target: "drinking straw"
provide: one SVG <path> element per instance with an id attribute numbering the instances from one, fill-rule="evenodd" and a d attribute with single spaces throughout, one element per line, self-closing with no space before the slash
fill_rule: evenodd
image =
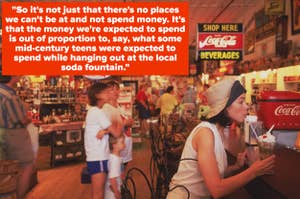
<path id="1" fill-rule="evenodd" d="M 273 124 L 267 132 L 267 133 L 271 133 L 271 132 L 275 125 Z"/>

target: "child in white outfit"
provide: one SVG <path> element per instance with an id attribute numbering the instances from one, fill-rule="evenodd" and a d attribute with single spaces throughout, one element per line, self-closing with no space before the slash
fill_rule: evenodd
<path id="1" fill-rule="evenodd" d="M 108 178 L 106 182 L 105 193 L 105 199 L 121 199 L 121 183 L 122 185 L 121 176 L 121 167 L 122 163 L 121 152 L 125 147 L 125 139 L 124 135 L 121 135 L 121 136 L 117 138 L 111 135 L 110 134 L 109 141 L 109 145 L 111 153 L 110 152 L 109 161 L 109 167 Z"/>

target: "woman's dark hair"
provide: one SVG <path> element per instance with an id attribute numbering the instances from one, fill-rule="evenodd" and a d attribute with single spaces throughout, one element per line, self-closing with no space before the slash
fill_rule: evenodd
<path id="1" fill-rule="evenodd" d="M 168 86 L 166 90 L 167 93 L 171 93 L 169 92 L 173 91 L 174 87 L 172 86 Z"/>
<path id="2" fill-rule="evenodd" d="M 94 106 L 98 105 L 97 104 L 97 100 L 98 102 L 96 95 L 97 94 L 101 93 L 102 92 L 109 87 L 105 84 L 100 82 L 97 82 L 95 83 L 89 87 L 88 92 L 89 105 Z"/>
<path id="3" fill-rule="evenodd" d="M 227 113 L 226 109 L 227 108 L 223 109 L 220 113 L 215 116 L 211 118 L 207 119 L 208 122 L 216 124 L 217 123 L 222 126 L 224 127 L 228 126 L 232 124 L 232 120 L 228 117 L 228 113 Z"/>

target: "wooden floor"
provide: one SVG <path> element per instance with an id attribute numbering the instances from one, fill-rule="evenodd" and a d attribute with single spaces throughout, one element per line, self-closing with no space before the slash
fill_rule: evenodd
<path id="1" fill-rule="evenodd" d="M 85 162 L 75 163 L 70 163 L 56 167 L 52 168 L 50 166 L 50 147 L 40 147 L 37 164 L 38 170 L 38 183 L 27 195 L 26 199 L 91 199 L 91 188 L 89 184 L 85 185 L 80 183 L 80 177 L 81 169 L 85 166 Z M 133 161 L 130 162 L 127 167 L 127 170 L 132 167 L 136 167 L 140 169 L 145 172 L 148 177 L 149 175 L 149 168 L 151 153 L 150 146 L 150 142 L 148 139 L 144 139 L 143 143 L 138 146 L 135 145 L 133 152 Z M 133 177 L 136 183 L 137 189 L 137 198 L 150 198 L 150 192 L 146 185 L 146 183 L 141 175 L 134 173 Z"/>
<path id="2" fill-rule="evenodd" d="M 52 168 L 50 166 L 50 147 L 40 147 L 37 164 L 38 170 L 38 183 L 27 195 L 26 199 L 91 199 L 91 189 L 90 185 L 84 185 L 80 183 L 80 177 L 81 169 L 85 166 L 84 162 L 75 163 L 71 163 Z M 136 167 L 142 170 L 147 176 L 149 179 L 149 167 L 151 155 L 150 144 L 150 140 L 145 138 L 140 146 L 135 146 L 133 152 L 133 160 L 127 165 L 127 170 L 133 167 Z M 137 192 L 136 199 L 150 199 L 150 192 L 144 179 L 141 175 L 137 173 L 133 173 L 133 178 L 135 182 L 137 188 Z M 244 189 L 241 189 L 223 199 L 251 199 Z"/>

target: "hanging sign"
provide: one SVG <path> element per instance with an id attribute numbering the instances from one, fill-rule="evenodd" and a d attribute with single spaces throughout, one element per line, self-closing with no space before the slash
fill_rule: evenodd
<path id="1" fill-rule="evenodd" d="M 203 60 L 241 60 L 242 58 L 243 50 L 242 52 L 243 46 L 243 37 L 242 30 L 243 32 L 242 24 L 215 24 L 212 23 L 208 24 L 198 24 L 197 46 L 198 52 L 198 59 Z"/>
<path id="2" fill-rule="evenodd" d="M 265 0 L 265 14 L 268 15 L 281 15 L 285 13 L 285 0 Z"/>

